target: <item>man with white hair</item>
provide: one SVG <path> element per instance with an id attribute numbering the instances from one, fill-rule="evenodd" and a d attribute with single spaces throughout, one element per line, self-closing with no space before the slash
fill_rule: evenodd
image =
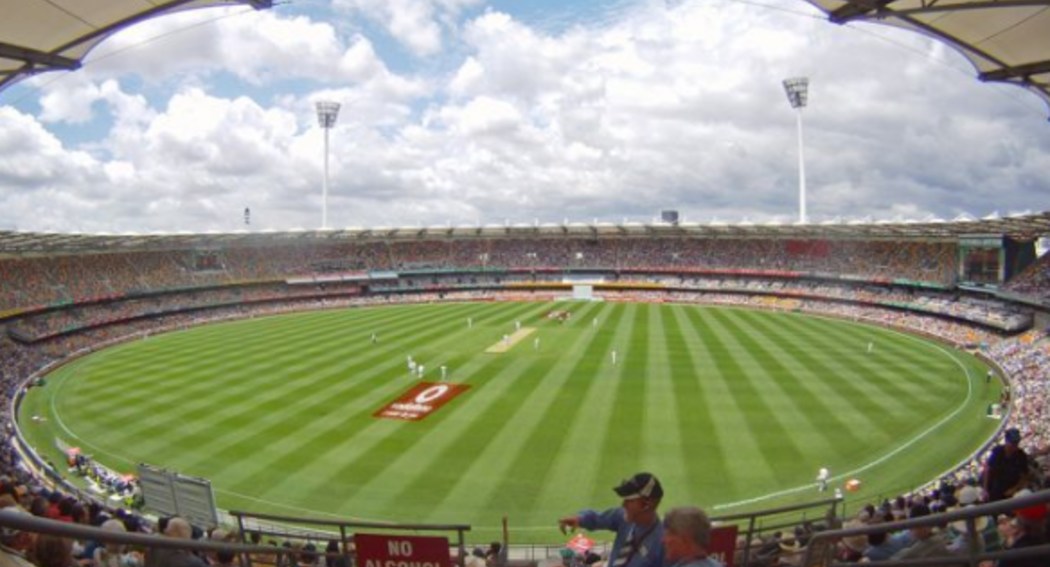
<path id="1" fill-rule="evenodd" d="M 677 507 L 667 512 L 663 521 L 664 531 L 662 542 L 664 546 L 665 562 L 670 567 L 722 567 L 722 563 L 709 556 L 711 532 L 711 522 L 704 511 L 695 507 Z"/>
<path id="2" fill-rule="evenodd" d="M 186 549 L 166 548 L 150 548 L 147 553 L 145 567 L 207 567 L 207 563 L 203 559 Z M 193 529 L 188 521 L 180 517 L 172 517 L 168 521 L 163 531 L 163 535 L 172 538 L 188 541 L 192 539 Z"/>

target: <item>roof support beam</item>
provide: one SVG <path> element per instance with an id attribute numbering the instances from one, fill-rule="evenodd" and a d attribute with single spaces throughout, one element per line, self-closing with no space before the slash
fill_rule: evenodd
<path id="1" fill-rule="evenodd" d="M 1033 75 L 1046 73 L 1050 73 L 1050 60 L 1042 61 L 984 72 L 979 74 L 978 78 L 983 81 L 1009 81 L 1012 79 L 1026 79 Z"/>
<path id="2" fill-rule="evenodd" d="M 838 24 L 842 24 L 852 20 L 883 9 L 896 0 L 848 0 L 847 4 L 829 13 L 829 20 Z"/>
<path id="3" fill-rule="evenodd" d="M 919 7 L 904 9 L 893 9 L 893 15 L 908 16 L 918 14 L 926 14 L 938 12 L 959 12 L 1016 7 L 1045 7 L 1050 5 L 1050 1 L 1046 0 L 1000 0 L 972 1 L 958 0 L 960 1 L 938 3 L 934 2 L 924 3 Z"/>
<path id="4" fill-rule="evenodd" d="M 0 42 L 0 58 L 12 59 L 25 62 L 33 67 L 43 67 L 49 69 L 59 69 L 74 70 L 79 69 L 81 65 L 80 61 L 73 59 L 37 50 L 25 47 Z"/>

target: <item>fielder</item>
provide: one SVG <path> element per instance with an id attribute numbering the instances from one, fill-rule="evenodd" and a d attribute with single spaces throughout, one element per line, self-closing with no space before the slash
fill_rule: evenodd
<path id="1" fill-rule="evenodd" d="M 819 468 L 818 474 L 816 479 L 818 483 L 818 491 L 823 492 L 827 491 L 830 472 L 826 467 Z"/>

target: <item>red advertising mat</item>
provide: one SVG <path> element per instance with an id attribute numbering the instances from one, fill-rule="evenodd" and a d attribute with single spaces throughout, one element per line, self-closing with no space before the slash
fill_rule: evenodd
<path id="1" fill-rule="evenodd" d="M 374 413 L 373 417 L 411 421 L 417 421 L 421 420 L 469 388 L 469 386 L 463 384 L 420 382 L 411 388 L 396 399 Z"/>

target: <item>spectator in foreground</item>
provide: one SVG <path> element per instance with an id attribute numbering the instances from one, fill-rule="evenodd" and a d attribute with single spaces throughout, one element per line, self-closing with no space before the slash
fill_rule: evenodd
<path id="1" fill-rule="evenodd" d="M 77 567 L 73 555 L 73 541 L 65 537 L 47 534 L 39 534 L 36 539 L 34 550 L 34 563 L 39 567 Z"/>
<path id="2" fill-rule="evenodd" d="M 617 532 L 607 563 L 608 567 L 662 567 L 664 562 L 664 550 L 662 545 L 663 529 L 657 510 L 663 495 L 662 486 L 654 475 L 643 472 L 623 481 L 613 490 L 623 499 L 621 507 L 608 509 L 603 512 L 584 510 L 574 516 L 559 519 L 559 527 L 564 531 L 579 528 L 590 530 L 602 529 Z"/>
<path id="3" fill-rule="evenodd" d="M 921 526 L 907 529 L 913 540 L 911 544 L 893 555 L 891 559 L 895 561 L 912 559 L 946 557 L 952 556 L 947 547 L 948 542 L 944 534 L 937 532 L 933 526 Z M 908 519 L 920 518 L 929 516 L 931 512 L 926 504 L 918 503 L 911 506 L 908 515 Z M 951 561 L 945 564 L 955 565 Z"/>
<path id="4" fill-rule="evenodd" d="M 709 556 L 711 524 L 706 514 L 697 507 L 680 507 L 671 509 L 666 515 L 663 523 L 664 531 L 662 540 L 666 562 L 671 567 L 721 567 L 722 563 Z"/>
<path id="5" fill-rule="evenodd" d="M 146 567 L 207 567 L 207 563 L 192 552 L 185 549 L 163 548 L 150 548 L 147 554 L 145 563 Z M 187 520 L 179 517 L 171 517 L 162 531 L 165 536 L 177 539 L 186 540 L 192 540 L 193 529 Z"/>
<path id="6" fill-rule="evenodd" d="M 127 552 L 124 545 L 110 542 L 99 546 L 95 548 L 92 555 L 95 567 L 141 567 L 143 561 L 137 552 Z M 101 525 L 102 529 L 118 533 L 123 533 L 127 531 L 125 525 L 118 519 L 108 519 Z"/>
<path id="7" fill-rule="evenodd" d="M 1028 479 L 1028 458 L 1024 450 L 1019 446 L 1021 439 L 1020 431 L 1016 428 L 1008 428 L 1004 436 L 1004 443 L 995 447 L 988 458 L 983 475 L 984 488 L 990 502 L 998 501 L 1012 496 L 1018 491 L 1026 487 Z"/>
<path id="8" fill-rule="evenodd" d="M 1014 517 L 1003 516 L 999 518 L 998 527 L 1005 548 L 1010 550 L 1046 544 L 1046 521 L 1048 513 L 1047 505 L 1042 504 L 1016 510 Z M 1040 556 L 1008 559 L 1003 559 L 998 562 L 997 567 L 1044 567 L 1048 564 L 1046 554 Z M 1016 496 L 1022 496 L 1030 492 L 1024 490 Z"/>

